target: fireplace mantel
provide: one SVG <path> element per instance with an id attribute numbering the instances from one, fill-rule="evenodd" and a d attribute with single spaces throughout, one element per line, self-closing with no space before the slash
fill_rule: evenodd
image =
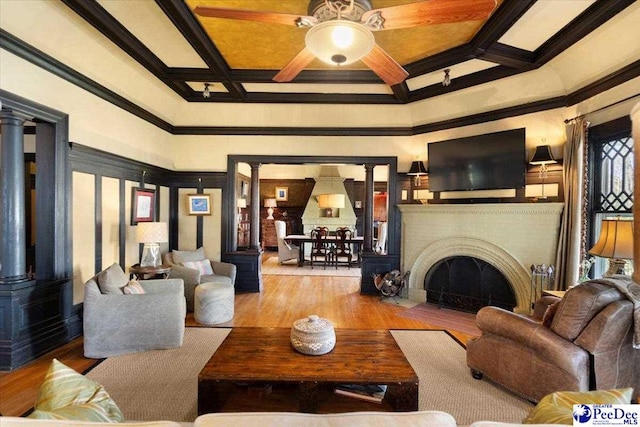
<path id="1" fill-rule="evenodd" d="M 402 251 L 401 264 L 403 271 L 410 270 L 409 283 L 409 298 L 418 301 L 425 301 L 424 279 L 430 268 L 442 259 L 452 256 L 470 256 L 485 260 L 499 270 L 511 282 L 517 301 L 516 311 L 528 311 L 530 292 L 531 264 L 554 264 L 563 203 L 504 203 L 495 204 L 399 205 L 402 221 Z"/>

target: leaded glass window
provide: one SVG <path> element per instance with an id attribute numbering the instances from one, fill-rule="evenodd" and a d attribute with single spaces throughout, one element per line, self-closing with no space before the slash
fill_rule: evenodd
<path id="1" fill-rule="evenodd" d="M 631 212 L 633 205 L 633 173 L 634 169 L 633 152 L 633 140 L 630 136 L 626 136 L 604 142 L 600 146 L 596 148 L 596 162 L 599 162 L 600 172 L 600 184 L 598 189 L 596 186 L 596 192 L 599 196 L 599 207 L 598 211 L 603 212 L 622 213 Z"/>

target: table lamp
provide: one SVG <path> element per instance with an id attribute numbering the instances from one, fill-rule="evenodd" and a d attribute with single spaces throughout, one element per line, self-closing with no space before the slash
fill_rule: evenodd
<path id="1" fill-rule="evenodd" d="M 264 199 L 264 206 L 268 208 L 267 211 L 268 215 L 266 219 L 270 220 L 274 219 L 273 215 L 274 211 L 273 208 L 278 206 L 277 205 L 276 200 L 275 198 L 266 198 L 268 199 Z"/>
<path id="2" fill-rule="evenodd" d="M 537 165 L 540 166 L 539 172 L 539 176 L 542 182 L 541 185 L 542 195 L 538 198 L 542 199 L 546 199 L 548 197 L 544 195 L 545 178 L 546 179 L 548 175 L 548 164 L 554 164 L 558 162 L 552 157 L 551 149 L 549 145 L 536 146 L 536 150 L 533 157 L 529 163 L 533 165 Z"/>
<path id="3" fill-rule="evenodd" d="M 166 222 L 139 222 L 136 227 L 136 237 L 138 242 L 144 244 L 143 251 L 140 263 L 140 267 L 157 267 L 161 265 L 160 247 L 159 243 L 163 243 L 168 241 L 168 227 Z"/>
<path id="4" fill-rule="evenodd" d="M 607 219 L 602 221 L 601 229 L 599 238 L 595 245 L 589 250 L 589 254 L 607 258 L 609 258 L 609 268 L 603 277 L 609 277 L 613 275 L 625 273 L 626 259 L 633 259 L 633 222 L 629 220 L 618 219 Z"/>

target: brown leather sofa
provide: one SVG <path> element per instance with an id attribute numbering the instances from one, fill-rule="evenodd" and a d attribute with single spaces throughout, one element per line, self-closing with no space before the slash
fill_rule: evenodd
<path id="1" fill-rule="evenodd" d="M 570 289 L 559 302 L 549 326 L 544 322 L 495 307 L 484 307 L 477 313 L 477 324 L 482 333 L 480 337 L 469 342 L 467 348 L 467 363 L 474 377 L 481 379 L 483 375 L 531 401 L 536 402 L 546 395 L 556 391 L 581 391 L 629 387 L 634 387 L 634 399 L 638 398 L 640 390 L 640 349 L 634 350 L 632 346 L 633 326 L 633 303 L 615 288 L 595 281 L 588 281 Z"/>

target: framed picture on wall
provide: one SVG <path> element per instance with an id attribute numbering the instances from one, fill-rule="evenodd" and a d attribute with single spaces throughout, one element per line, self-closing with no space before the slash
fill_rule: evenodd
<path id="1" fill-rule="evenodd" d="M 275 197 L 276 201 L 288 201 L 288 187 L 275 187 Z"/>
<path id="2" fill-rule="evenodd" d="M 135 225 L 139 222 L 152 222 L 155 218 L 155 189 L 151 189 L 135 187 L 132 188 L 131 219 L 131 225 Z"/>
<path id="3" fill-rule="evenodd" d="M 249 186 L 248 182 L 244 181 L 241 181 L 241 197 L 245 198 L 248 197 L 248 190 Z"/>
<path id="4" fill-rule="evenodd" d="M 188 200 L 188 215 L 211 215 L 211 196 L 208 194 L 187 194 Z"/>

